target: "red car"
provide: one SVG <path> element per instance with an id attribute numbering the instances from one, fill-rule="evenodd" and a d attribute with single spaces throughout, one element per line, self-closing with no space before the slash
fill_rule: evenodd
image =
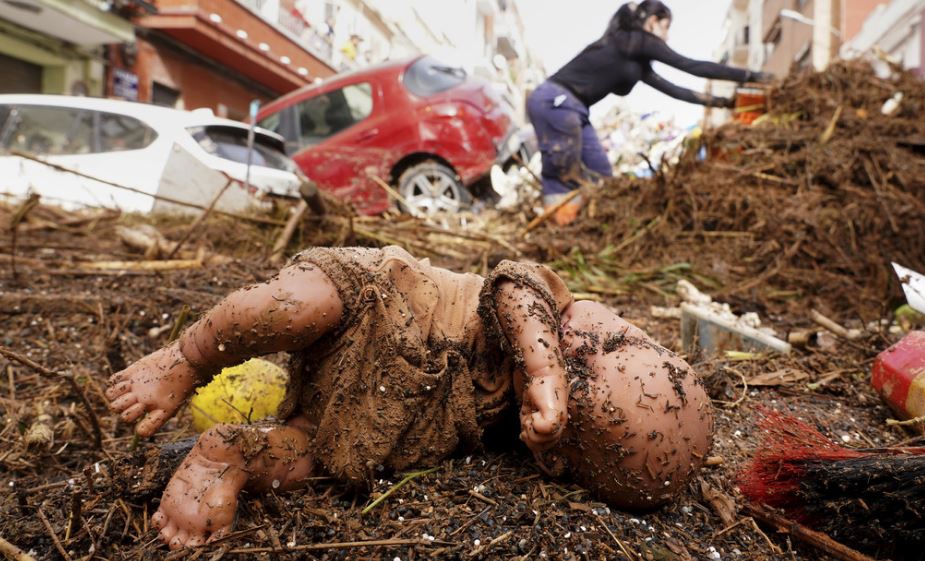
<path id="1" fill-rule="evenodd" d="M 471 186 L 489 173 L 493 164 L 506 162 L 521 144 L 511 109 L 487 82 L 468 76 L 464 70 L 444 65 L 429 56 L 419 56 L 409 60 L 387 63 L 331 78 L 322 83 L 300 89 L 265 106 L 256 116 L 260 126 L 278 133 L 286 139 L 287 151 L 306 174 L 322 188 L 353 202 L 359 211 L 368 214 L 382 213 L 390 206 L 388 193 L 372 178 L 378 178 L 394 186 L 410 206 L 421 212 L 454 211 L 468 207 L 472 201 Z"/>

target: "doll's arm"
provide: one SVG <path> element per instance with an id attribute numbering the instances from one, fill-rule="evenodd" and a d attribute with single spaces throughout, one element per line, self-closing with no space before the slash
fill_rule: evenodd
<path id="1" fill-rule="evenodd" d="M 111 407 L 126 423 L 139 420 L 134 430 L 141 436 L 149 436 L 174 414 L 196 386 L 206 383 L 222 368 L 258 355 L 305 348 L 339 323 L 344 308 L 333 283 L 318 267 L 303 262 L 286 268 L 270 281 L 234 291 L 185 332 L 179 341 L 148 355 L 111 377 L 106 392 Z"/>
<path id="2" fill-rule="evenodd" d="M 343 306 L 334 283 L 317 266 L 307 263 L 298 263 L 282 269 L 279 274 L 267 282 L 238 290 L 229 295 L 186 331 L 180 339 L 180 350 L 189 363 L 204 373 L 214 373 L 226 366 L 237 364 L 248 358 L 269 353 L 304 349 L 340 322 Z"/>
<path id="3" fill-rule="evenodd" d="M 548 449 L 558 441 L 566 424 L 568 395 L 566 373 L 559 343 L 558 327 L 548 304 L 534 289 L 506 281 L 498 284 L 496 295 L 496 310 L 501 329 L 517 355 L 518 367 L 522 367 L 526 377 L 520 414 L 522 431 L 520 436 L 530 448 L 536 452 Z"/>

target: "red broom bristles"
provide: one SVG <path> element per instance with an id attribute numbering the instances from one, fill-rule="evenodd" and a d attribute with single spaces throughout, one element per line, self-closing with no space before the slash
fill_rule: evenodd
<path id="1" fill-rule="evenodd" d="M 925 561 L 925 448 L 850 449 L 837 445 L 806 423 L 777 411 L 763 409 L 759 427 L 763 432 L 760 444 L 752 460 L 739 474 L 738 483 L 742 492 L 750 501 L 784 509 L 788 517 L 861 549 L 905 561 Z"/>
<path id="2" fill-rule="evenodd" d="M 774 410 L 761 408 L 762 417 L 758 425 L 763 432 L 761 443 L 751 462 L 739 476 L 738 484 L 743 494 L 754 502 L 784 508 L 793 507 L 794 495 L 802 480 L 805 470 L 804 463 L 808 460 L 831 461 L 865 456 L 864 453 L 844 448 L 834 443 L 809 424 Z"/>

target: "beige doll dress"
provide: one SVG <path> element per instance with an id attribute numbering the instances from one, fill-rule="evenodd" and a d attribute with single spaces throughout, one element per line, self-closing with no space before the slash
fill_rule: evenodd
<path id="1" fill-rule="evenodd" d="M 503 260 L 487 279 L 474 274 L 461 274 L 431 266 L 428 260 L 418 260 L 402 249 L 392 246 L 381 249 L 351 248 L 315 248 L 301 253 L 292 260 L 293 266 L 318 267 L 334 282 L 345 310 L 339 327 L 306 350 L 294 354 L 287 396 L 279 412 L 282 419 L 300 411 L 317 427 L 312 448 L 323 468 L 337 478 L 366 487 L 382 470 L 396 471 L 435 464 L 455 451 L 478 448 L 483 429 L 493 423 L 507 407 L 513 404 L 512 373 L 517 361 L 499 327 L 495 311 L 495 287 L 504 278 L 534 289 L 547 303 L 553 315 L 545 319 L 557 329 L 560 314 L 573 300 L 563 281 L 547 266 Z"/>

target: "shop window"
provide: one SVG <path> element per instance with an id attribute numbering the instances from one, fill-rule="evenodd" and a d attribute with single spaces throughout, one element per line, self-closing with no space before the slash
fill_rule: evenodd
<path id="1" fill-rule="evenodd" d="M 368 117 L 373 111 L 372 86 L 367 83 L 360 83 L 316 96 L 300 103 L 297 107 L 297 119 L 299 126 L 301 147 L 314 145 L 352 126 Z"/>
<path id="2" fill-rule="evenodd" d="M 173 108 L 177 108 L 180 97 L 180 91 L 165 85 L 157 82 L 152 82 L 152 91 L 151 104 Z"/>
<path id="3" fill-rule="evenodd" d="M 157 136 L 156 132 L 137 119 L 128 116 L 110 113 L 99 113 L 99 130 L 100 152 L 111 152 L 142 149 L 150 145 Z"/>
<path id="4" fill-rule="evenodd" d="M 86 154 L 93 152 L 93 114 L 89 111 L 72 108 L 44 106 L 18 106 L 12 118 L 14 122 L 7 123 L 6 139 L 9 148 L 42 155 Z"/>

